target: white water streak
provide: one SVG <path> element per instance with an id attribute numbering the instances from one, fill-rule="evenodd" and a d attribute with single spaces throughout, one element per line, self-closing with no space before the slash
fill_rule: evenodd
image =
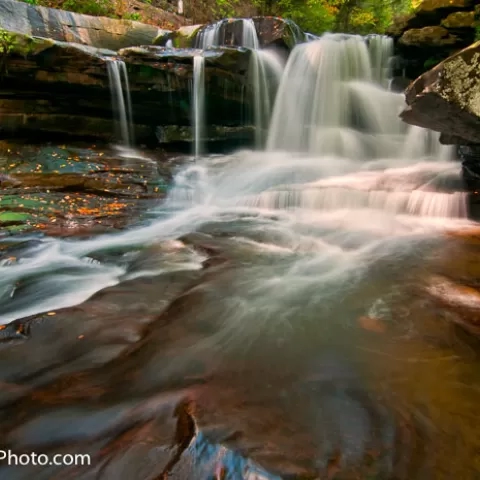
<path id="1" fill-rule="evenodd" d="M 121 140 L 124 147 L 132 147 L 135 141 L 134 136 L 132 106 L 131 101 L 129 80 L 126 65 L 123 61 L 117 60 L 108 60 L 107 65 L 112 103 L 112 107 L 114 114 L 114 120 L 118 125 L 118 130 L 117 135 Z"/>

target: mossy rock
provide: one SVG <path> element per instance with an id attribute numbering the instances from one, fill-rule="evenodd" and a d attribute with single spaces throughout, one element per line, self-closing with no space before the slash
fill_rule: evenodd
<path id="1" fill-rule="evenodd" d="M 452 13 L 445 18 L 441 23 L 442 26 L 449 29 L 474 28 L 475 24 L 475 12 L 471 11 L 472 12 L 456 12 Z"/>
<path id="2" fill-rule="evenodd" d="M 464 144 L 480 144 L 480 100 L 479 96 L 480 86 L 480 41 L 449 57 L 438 65 L 415 80 L 406 91 L 406 101 L 409 106 L 401 114 L 402 119 L 408 123 L 437 131 L 463 140 Z"/>
<path id="3" fill-rule="evenodd" d="M 14 55 L 18 55 L 24 57 L 31 55 L 36 55 L 50 48 L 55 44 L 54 40 L 47 38 L 34 37 L 16 32 L 11 32 L 6 30 L 0 29 L 0 33 L 6 38 L 6 42 L 9 54 Z"/>
<path id="4" fill-rule="evenodd" d="M 412 47 L 417 47 L 421 48 L 426 47 L 446 47 L 455 45 L 458 41 L 458 38 L 443 27 L 437 26 L 433 26 L 431 27 L 426 27 L 419 29 L 412 29 L 405 31 L 399 41 L 401 45 Z"/>
<path id="5" fill-rule="evenodd" d="M 191 48 L 195 47 L 195 42 L 197 34 L 204 25 L 193 25 L 183 27 L 173 32 L 171 37 L 173 44 L 174 48 Z"/>

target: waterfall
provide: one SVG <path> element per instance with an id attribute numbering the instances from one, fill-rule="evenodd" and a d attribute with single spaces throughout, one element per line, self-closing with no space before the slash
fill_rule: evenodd
<path id="1" fill-rule="evenodd" d="M 117 138 L 121 140 L 123 146 L 131 148 L 134 144 L 134 135 L 132 109 L 128 76 L 125 62 L 118 60 L 112 60 L 108 59 L 107 65 L 113 112 Z"/>
<path id="2" fill-rule="evenodd" d="M 299 45 L 292 52 L 279 88 L 272 118 L 267 144 L 268 150 L 283 150 L 336 155 L 351 158 L 393 158 L 400 152 L 406 152 L 411 148 L 412 130 L 397 117 L 405 104 L 403 94 L 388 91 L 390 58 L 392 54 L 392 42 L 388 37 L 374 36 L 367 38 L 352 35 L 326 34 L 318 40 Z M 422 144 L 426 146 L 433 144 L 427 139 L 438 135 L 424 129 L 416 129 L 414 134 L 424 139 L 416 139 L 415 155 L 420 158 L 432 152 L 427 148 L 419 152 L 417 147 Z"/>
<path id="3" fill-rule="evenodd" d="M 391 75 L 391 67 L 394 49 L 393 38 L 382 35 L 372 35 L 367 38 L 372 70 L 372 76 L 374 81 L 386 88 L 388 88 Z"/>
<path id="4" fill-rule="evenodd" d="M 261 147 L 264 141 L 265 133 L 268 128 L 272 110 L 275 92 L 278 87 L 283 70 L 283 64 L 278 55 L 271 50 L 261 50 L 260 43 L 254 21 L 248 18 L 240 18 L 230 22 L 225 19 L 206 27 L 198 33 L 195 44 L 196 48 L 204 49 L 226 45 L 234 45 L 252 50 L 249 71 L 249 81 L 253 103 L 253 109 L 255 129 L 255 138 L 257 147 Z M 241 36 L 235 36 L 235 28 L 230 33 L 228 29 L 231 24 L 241 24 Z"/>
<path id="5" fill-rule="evenodd" d="M 440 145 L 438 133 L 404 124 L 398 116 L 405 104 L 403 94 L 388 91 L 393 44 L 390 38 L 378 35 L 366 37 L 338 34 L 327 34 L 320 38 L 295 47 L 289 59 L 278 90 L 267 141 L 267 151 L 303 152 L 315 156 L 349 159 L 355 162 L 361 161 L 357 172 L 333 177 L 302 186 L 275 189 L 248 200 L 249 205 L 266 208 L 276 205 L 282 208 L 348 209 L 362 207 L 423 216 L 442 217 L 463 217 L 467 216 L 466 195 L 463 191 L 451 191 L 444 185 L 452 185 L 459 190 L 458 164 L 449 161 L 452 156 L 452 148 Z M 420 160 L 430 160 L 414 168 L 410 165 Z M 439 161 L 437 168 L 432 160 Z M 433 173 L 433 179 L 426 180 Z M 439 167 L 441 173 L 435 173 Z"/>
<path id="6" fill-rule="evenodd" d="M 205 92 L 205 60 L 203 56 L 195 55 L 193 63 L 193 109 L 192 113 L 194 125 L 194 150 L 195 158 L 197 158 L 201 155 L 203 147 L 202 142 L 203 142 L 205 121 L 204 116 Z"/>
<path id="7" fill-rule="evenodd" d="M 253 19 L 242 19 L 242 47 L 249 48 L 253 50 L 260 50 L 260 43 L 255 26 Z"/>
<path id="8" fill-rule="evenodd" d="M 253 96 L 254 108 L 255 134 L 255 139 L 257 148 L 261 147 L 264 141 L 265 133 L 268 129 L 274 100 L 274 95 L 279 85 L 284 66 L 278 56 L 274 52 L 266 50 L 252 50 L 252 54 L 250 62 L 249 74 Z"/>

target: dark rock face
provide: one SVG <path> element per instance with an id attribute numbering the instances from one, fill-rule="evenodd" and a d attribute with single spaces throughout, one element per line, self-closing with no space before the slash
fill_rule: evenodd
<path id="1" fill-rule="evenodd" d="M 456 137 L 455 143 L 467 143 L 480 144 L 480 42 L 478 42 L 450 57 L 412 83 L 406 92 L 406 99 L 408 106 L 401 114 L 402 119 L 408 123 L 435 130 L 451 137 Z"/>
<path id="2" fill-rule="evenodd" d="M 0 119 L 0 127 L 3 132 L 28 132 L 32 134 L 44 132 L 111 139 L 114 129 L 107 66 L 109 59 L 116 58 L 125 61 L 128 71 L 137 141 L 157 143 L 157 126 L 191 126 L 191 90 L 193 70 L 193 57 L 200 51 L 190 50 L 174 50 L 156 46 L 136 47 L 121 50 L 118 55 L 114 52 L 80 45 L 57 42 L 47 39 L 36 40 L 22 35 L 14 35 L 15 46 L 6 59 L 3 74 L 0 79 L 0 105 L 2 112 Z M 206 122 L 213 125 L 221 117 L 223 126 L 243 126 L 248 119 L 251 111 L 247 86 L 247 73 L 250 50 L 224 47 L 205 53 L 206 75 Z"/>
<path id="3" fill-rule="evenodd" d="M 8 31 L 22 33 L 28 35 L 50 38 L 55 40 L 76 43 L 115 50 L 134 45 L 150 44 L 162 32 L 158 27 L 128 20 L 117 20 L 104 17 L 97 17 L 79 14 L 66 11 L 29 5 L 25 3 L 12 0 L 0 0 L 0 27 Z"/>
<path id="4" fill-rule="evenodd" d="M 475 2 L 471 0 L 424 0 L 414 13 L 398 17 L 387 32 L 394 37 L 396 44 L 396 53 L 403 58 L 406 69 L 406 75 L 410 78 L 415 78 L 434 66 L 449 56 L 471 44 L 475 38 L 475 28 L 478 22 L 475 17 Z"/>

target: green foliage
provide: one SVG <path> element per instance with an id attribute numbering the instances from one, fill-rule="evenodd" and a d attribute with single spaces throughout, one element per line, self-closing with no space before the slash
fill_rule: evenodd
<path id="1" fill-rule="evenodd" d="M 62 6 L 63 9 L 73 11 L 79 13 L 102 16 L 111 16 L 115 14 L 115 3 L 110 0 L 66 0 Z"/>
<path id="2" fill-rule="evenodd" d="M 255 15 L 272 15 L 293 19 L 303 30 L 316 34 L 320 34 L 326 31 L 335 31 L 364 34 L 369 33 L 383 33 L 392 23 L 393 17 L 400 14 L 409 12 L 418 5 L 420 0 L 184 0 L 185 14 L 195 23 L 205 23 L 228 17 L 247 17 Z M 141 21 L 149 21 L 131 9 L 131 3 L 127 0 L 21 0 L 32 5 L 38 5 L 63 9 L 85 14 L 106 16 Z M 144 3 L 151 5 L 165 4 L 164 8 L 169 8 L 177 1 L 140 0 Z M 477 39 L 480 39 L 480 33 L 477 29 Z"/>
<path id="3" fill-rule="evenodd" d="M 430 70 L 443 60 L 444 59 L 439 57 L 433 56 L 435 57 L 429 57 L 424 63 L 424 69 L 426 70 Z"/>
<path id="4" fill-rule="evenodd" d="M 338 31 L 350 33 L 383 33 L 392 22 L 394 16 L 412 11 L 416 0 L 265 0 L 194 0 L 195 8 L 199 7 L 206 11 L 210 10 L 210 16 L 206 19 L 198 17 L 199 22 L 210 21 L 223 17 L 245 16 L 247 14 L 273 15 L 292 19 L 304 30 L 312 33 L 319 34 L 326 31 Z"/>
<path id="5" fill-rule="evenodd" d="M 0 29 L 0 55 L 5 56 L 9 54 L 14 49 L 15 45 L 15 38 L 7 31 L 1 28 Z"/>
<path id="6" fill-rule="evenodd" d="M 480 41 L 480 25 L 477 25 L 475 28 L 475 41 Z"/>
<path id="7" fill-rule="evenodd" d="M 136 12 L 131 12 L 133 13 L 125 13 L 123 16 L 124 19 L 136 21 L 141 21 L 141 17 L 140 13 Z"/>

